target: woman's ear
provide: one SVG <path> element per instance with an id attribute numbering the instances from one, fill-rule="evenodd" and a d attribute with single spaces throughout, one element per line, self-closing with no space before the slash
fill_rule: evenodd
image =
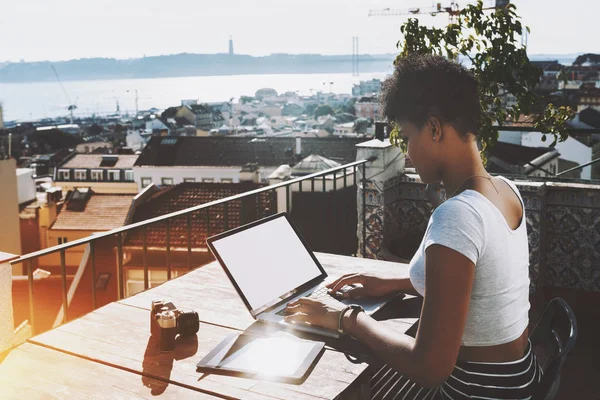
<path id="1" fill-rule="evenodd" d="M 439 142 L 442 138 L 442 126 L 439 118 L 438 117 L 430 116 L 428 119 L 428 125 L 430 129 L 432 137 L 433 140 Z"/>

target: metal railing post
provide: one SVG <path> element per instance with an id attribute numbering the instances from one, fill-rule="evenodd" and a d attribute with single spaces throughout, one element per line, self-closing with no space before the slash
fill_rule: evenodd
<path id="1" fill-rule="evenodd" d="M 333 177 L 333 191 L 335 192 L 337 189 L 337 184 L 336 180 L 337 181 L 336 173 L 334 170 Z"/>
<path id="2" fill-rule="evenodd" d="M 97 305 L 96 302 L 96 271 L 95 248 L 95 241 L 91 241 L 90 244 L 91 269 L 91 281 L 92 287 L 91 285 L 92 301 L 92 309 L 95 310 Z"/>
<path id="3" fill-rule="evenodd" d="M 147 246 L 147 226 L 144 226 L 143 229 L 143 264 L 144 286 L 144 290 L 147 290 L 149 287 L 149 275 L 148 271 Z"/>
<path id="4" fill-rule="evenodd" d="M 25 263 L 27 271 L 28 277 L 28 286 L 29 308 L 29 321 L 31 326 L 32 334 L 35 334 L 36 331 L 34 309 L 35 311 L 34 302 L 34 286 L 33 271 L 32 260 L 26 260 Z"/>
<path id="5" fill-rule="evenodd" d="M 345 188 L 347 188 L 347 171 L 345 168 L 343 171 L 344 187 Z"/>
<path id="6" fill-rule="evenodd" d="M 363 238 L 362 243 L 362 254 L 363 258 L 366 258 L 366 225 L 367 221 L 366 214 L 366 181 L 367 183 L 366 176 L 366 164 L 362 164 L 362 208 L 363 221 L 362 234 Z"/>
<path id="7" fill-rule="evenodd" d="M 122 247 L 123 243 L 122 233 L 117 233 L 117 251 L 118 281 L 118 298 L 123 300 L 124 296 L 124 282 L 123 259 L 123 249 Z"/>
<path id="8" fill-rule="evenodd" d="M 188 270 L 192 270 L 192 253 L 191 232 L 191 213 L 186 215 L 187 219 L 186 217 L 187 237 L 187 255 L 188 260 L 187 262 L 188 266 Z"/>
<path id="9" fill-rule="evenodd" d="M 172 272 L 171 263 L 171 256 L 170 235 L 170 219 L 167 219 L 166 224 L 166 252 L 167 274 L 167 280 L 171 279 Z"/>
<path id="10" fill-rule="evenodd" d="M 62 297 L 63 319 L 63 323 L 66 323 L 68 320 L 67 316 L 68 306 L 67 288 L 66 269 L 66 258 L 65 251 L 63 248 L 60 252 L 61 267 L 62 289 Z"/>
<path id="11" fill-rule="evenodd" d="M 206 210 L 207 232 L 207 237 L 210 237 L 211 235 L 211 225 L 210 214 L 210 210 L 208 207 Z"/>

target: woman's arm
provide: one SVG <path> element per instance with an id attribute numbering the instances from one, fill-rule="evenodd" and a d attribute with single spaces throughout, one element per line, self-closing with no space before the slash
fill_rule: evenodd
<path id="1" fill-rule="evenodd" d="M 421 296 L 416 290 L 412 284 L 409 278 L 389 278 L 390 284 L 394 289 L 393 292 L 401 292 L 407 294 L 417 296 Z"/>
<path id="2" fill-rule="evenodd" d="M 387 327 L 363 313 L 346 313 L 343 320 L 345 331 L 370 347 L 377 356 L 393 368 L 424 387 L 436 387 L 443 383 L 451 373 L 455 365 L 460 347 L 468 310 L 474 273 L 474 263 L 462 254 L 441 245 L 430 245 L 426 251 L 426 295 L 424 299 L 418 331 L 415 339 Z M 397 287 L 407 289 L 405 281 L 397 280 Z"/>

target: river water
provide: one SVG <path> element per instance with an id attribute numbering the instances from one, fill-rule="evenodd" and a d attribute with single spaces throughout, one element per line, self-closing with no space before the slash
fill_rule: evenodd
<path id="1" fill-rule="evenodd" d="M 215 76 L 179 77 L 169 78 L 69 81 L 63 82 L 64 92 L 58 81 L 50 82 L 0 83 L 0 100 L 3 104 L 5 121 L 23 121 L 69 115 L 67 109 L 69 104 L 77 105 L 76 115 L 82 115 L 114 113 L 118 102 L 122 113 L 126 111 L 133 112 L 135 107 L 136 90 L 138 99 L 138 108 L 142 110 L 154 107 L 161 109 L 171 106 L 179 105 L 183 99 L 196 99 L 202 102 L 225 101 L 245 95 L 253 96 L 257 89 L 268 87 L 276 89 L 279 93 L 287 91 L 297 91 L 302 94 L 310 94 L 317 91 L 340 93 L 351 93 L 352 86 L 362 80 L 369 80 L 373 78 L 383 78 L 392 72 L 391 68 L 387 71 L 364 73 L 359 76 L 348 74 L 292 74 Z"/>

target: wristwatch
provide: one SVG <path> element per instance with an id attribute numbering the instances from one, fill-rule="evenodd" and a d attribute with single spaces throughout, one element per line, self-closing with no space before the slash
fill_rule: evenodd
<path id="1" fill-rule="evenodd" d="M 338 331 L 341 335 L 345 334 L 343 327 L 343 318 L 346 312 L 350 310 L 353 311 L 362 312 L 360 311 L 364 312 L 364 308 L 362 306 L 355 304 L 349 304 L 351 305 L 347 305 L 344 309 L 343 308 L 339 315 L 338 327 Z"/>

